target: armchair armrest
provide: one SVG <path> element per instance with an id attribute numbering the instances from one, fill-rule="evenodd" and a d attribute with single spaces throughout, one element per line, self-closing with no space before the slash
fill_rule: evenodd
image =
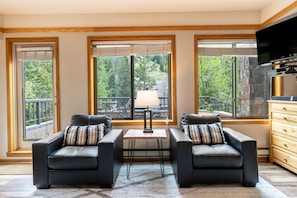
<path id="1" fill-rule="evenodd" d="M 257 145 L 256 140 L 230 128 L 224 128 L 224 133 L 226 137 L 227 142 L 241 152 L 243 156 L 243 181 L 244 179 L 243 185 L 246 186 L 255 186 L 258 181 L 258 172 L 257 151 Z"/>
<path id="2" fill-rule="evenodd" d="M 119 172 L 123 159 L 123 130 L 121 129 L 113 129 L 105 135 L 99 143 L 98 146 L 99 164 L 98 177 L 100 178 L 100 182 L 99 185 L 106 186 L 111 186 L 114 182 Z"/>
<path id="3" fill-rule="evenodd" d="M 33 170 L 33 184 L 37 186 L 37 188 L 48 188 L 49 184 L 48 183 L 48 155 L 53 152 L 62 147 L 63 141 L 64 132 L 62 131 L 43 139 L 37 141 L 32 144 L 32 150 Z"/>
<path id="4" fill-rule="evenodd" d="M 174 174 L 178 183 L 180 187 L 187 187 L 191 186 L 192 180 L 193 167 L 192 166 L 192 140 L 185 134 L 179 129 L 175 128 L 170 128 L 170 156 Z"/>

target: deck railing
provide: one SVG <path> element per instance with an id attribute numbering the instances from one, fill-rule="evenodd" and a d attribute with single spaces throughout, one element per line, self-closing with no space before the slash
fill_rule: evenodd
<path id="1" fill-rule="evenodd" d="M 98 114 L 108 114 L 112 116 L 114 118 L 131 118 L 132 116 L 131 111 L 132 113 L 131 101 L 131 97 L 98 97 L 97 100 L 97 108 Z M 156 116 L 167 117 L 168 98 L 166 97 L 159 97 L 159 107 L 154 107 Z M 134 108 L 134 116 L 136 117 L 141 114 L 141 109 Z M 142 116 L 143 114 L 143 108 L 142 110 Z M 165 112 L 161 112 L 162 109 Z"/>
<path id="2" fill-rule="evenodd" d="M 45 99 L 25 99 L 25 112 L 26 126 L 36 125 L 53 119 L 53 100 L 49 98 Z M 98 114 L 111 114 L 115 117 L 131 117 L 131 101 L 130 97 L 97 97 L 97 104 Z M 199 109 L 203 110 L 214 111 L 222 111 L 232 113 L 232 104 L 207 96 L 199 96 Z M 168 104 L 168 97 L 159 97 L 159 102 L 160 106 L 155 109 L 162 110 L 167 110 Z"/>
<path id="3" fill-rule="evenodd" d="M 232 113 L 232 104 L 229 103 L 224 101 L 219 100 L 216 98 L 215 98 L 208 96 L 199 96 L 199 110 L 206 110 L 211 112 L 216 111 L 224 111 L 222 112 Z"/>
<path id="4" fill-rule="evenodd" d="M 53 99 L 49 98 L 45 99 L 26 99 L 25 102 L 25 121 L 26 127 L 33 125 L 41 124 L 42 122 L 46 122 L 50 120 L 53 120 Z"/>

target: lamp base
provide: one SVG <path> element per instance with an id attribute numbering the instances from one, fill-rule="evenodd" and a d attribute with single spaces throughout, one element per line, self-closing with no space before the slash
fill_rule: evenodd
<path id="1" fill-rule="evenodd" d="M 148 106 L 146 110 L 144 110 L 144 128 L 143 133 L 153 133 L 152 126 L 152 111 L 148 109 Z M 147 128 L 147 113 L 149 117 L 149 125 Z"/>
<path id="2" fill-rule="evenodd" d="M 153 130 L 149 128 L 145 128 L 143 131 L 143 133 L 153 133 Z"/>

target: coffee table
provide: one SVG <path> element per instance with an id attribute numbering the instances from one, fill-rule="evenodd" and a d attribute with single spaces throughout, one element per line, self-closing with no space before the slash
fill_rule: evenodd
<path id="1" fill-rule="evenodd" d="M 162 140 L 167 138 L 166 129 L 153 129 L 153 133 L 144 133 L 143 130 L 139 129 L 129 129 L 123 137 L 123 139 L 127 139 L 128 141 L 128 154 L 127 173 L 127 178 L 129 178 L 130 172 L 130 168 L 133 162 L 134 155 L 135 145 L 137 139 L 142 139 L 149 140 L 147 139 L 157 140 L 158 150 L 158 152 L 160 160 L 160 167 L 162 176 L 164 176 L 164 160 L 163 149 Z"/>

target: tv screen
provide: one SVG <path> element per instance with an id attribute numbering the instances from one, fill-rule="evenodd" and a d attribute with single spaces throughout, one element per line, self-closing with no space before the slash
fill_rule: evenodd
<path id="1" fill-rule="evenodd" d="M 295 17 L 279 23 L 269 27 L 260 30 L 256 32 L 257 45 L 258 55 L 258 63 L 259 65 L 263 64 L 268 63 L 273 60 L 284 58 L 297 55 L 297 32 L 296 28 L 297 22 L 297 17 Z"/>

